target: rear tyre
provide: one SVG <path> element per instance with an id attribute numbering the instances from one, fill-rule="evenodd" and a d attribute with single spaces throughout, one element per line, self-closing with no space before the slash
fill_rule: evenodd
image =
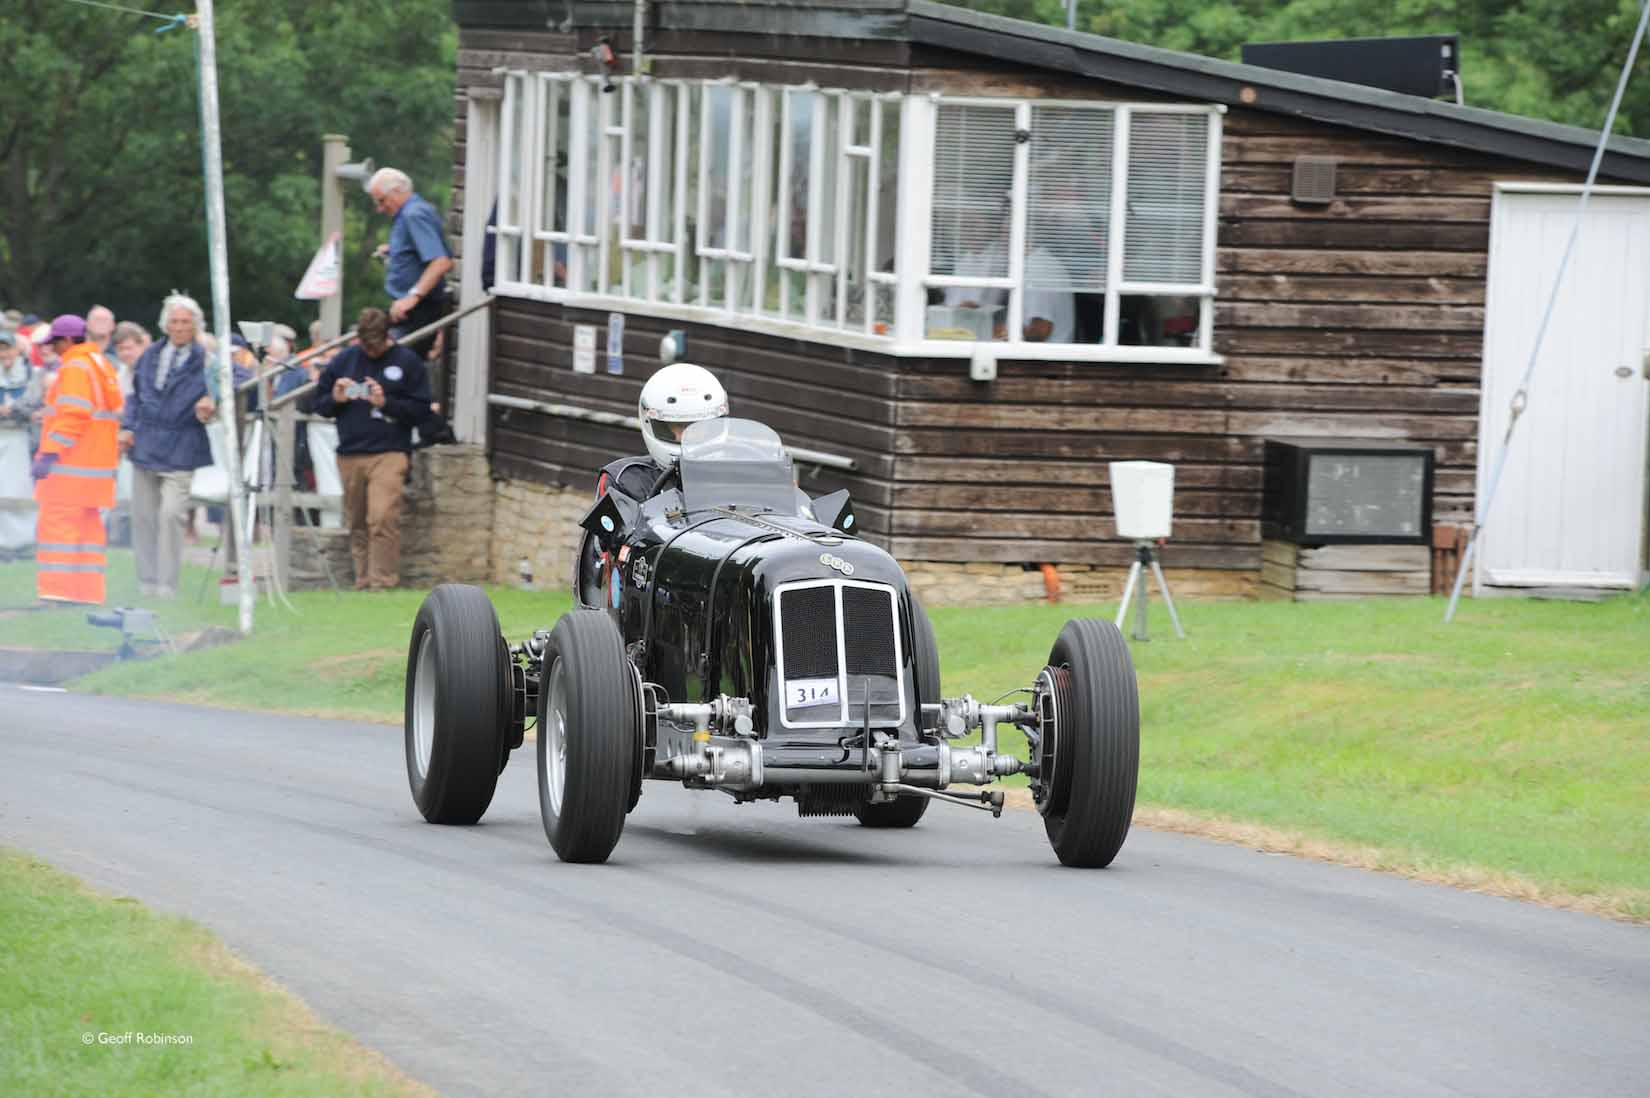
<path id="1" fill-rule="evenodd" d="M 1139 711 L 1137 683 L 1129 650 L 1121 632 L 1110 622 L 1082 619 L 1068 621 L 1052 648 L 1048 666 L 1060 688 L 1055 767 L 1060 786 L 1058 803 L 1048 805 L 1043 817 L 1048 838 L 1060 862 L 1073 867 L 1105 867 L 1112 862 L 1128 834 L 1136 792 L 1139 755 Z"/>
<path id="2" fill-rule="evenodd" d="M 939 655 L 932 625 L 916 595 L 913 591 L 909 596 L 912 631 L 912 657 L 917 676 L 917 696 L 920 703 L 933 704 L 941 700 Z M 925 813 L 929 803 L 929 798 L 917 795 L 902 795 L 892 802 L 862 805 L 855 810 L 855 815 L 863 826 L 874 828 L 909 828 L 915 826 Z M 920 729 L 922 719 L 920 709 L 915 720 Z"/>
<path id="3" fill-rule="evenodd" d="M 509 748 L 506 731 L 513 706 L 503 685 L 510 682 L 508 655 L 491 602 L 478 587 L 447 584 L 436 587 L 424 600 L 415 619 L 409 648 L 404 703 L 404 747 L 410 787 L 415 803 L 428 823 L 468 825 L 477 822 L 488 808 Z"/>
<path id="4" fill-rule="evenodd" d="M 606 612 L 576 609 L 562 616 L 547 642 L 540 684 L 537 755 L 541 815 L 546 836 L 561 860 L 576 863 L 604 863 L 619 839 L 630 804 L 639 739 L 633 675 L 618 628 Z"/>

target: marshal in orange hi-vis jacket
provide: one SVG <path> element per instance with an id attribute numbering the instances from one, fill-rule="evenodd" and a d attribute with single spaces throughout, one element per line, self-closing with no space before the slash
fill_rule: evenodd
<path id="1" fill-rule="evenodd" d="M 39 455 L 58 455 L 46 476 L 36 481 L 35 496 L 38 506 L 37 543 L 37 592 L 40 598 L 100 604 L 105 600 L 106 537 L 100 510 L 114 507 L 116 469 L 119 457 L 117 437 L 123 400 L 116 371 L 94 342 L 79 342 L 62 353 L 57 377 L 47 394 Z"/>

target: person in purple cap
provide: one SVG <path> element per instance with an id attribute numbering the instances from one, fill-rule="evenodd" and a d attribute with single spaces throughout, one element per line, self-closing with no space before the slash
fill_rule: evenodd
<path id="1" fill-rule="evenodd" d="M 117 433 L 123 401 L 117 370 L 87 336 L 84 319 L 67 313 L 52 320 L 49 343 L 58 360 L 58 372 L 47 393 L 40 448 L 31 466 L 38 512 L 36 532 L 37 595 L 44 600 L 102 604 L 106 595 L 106 532 L 100 511 L 114 506 L 116 470 L 119 456 Z"/>

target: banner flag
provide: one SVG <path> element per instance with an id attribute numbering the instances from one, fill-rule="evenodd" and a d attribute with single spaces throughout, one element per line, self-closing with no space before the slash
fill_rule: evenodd
<path id="1" fill-rule="evenodd" d="M 339 292 L 341 263 L 339 234 L 333 233 L 315 254 L 294 294 L 295 298 L 301 300 L 321 300 Z"/>

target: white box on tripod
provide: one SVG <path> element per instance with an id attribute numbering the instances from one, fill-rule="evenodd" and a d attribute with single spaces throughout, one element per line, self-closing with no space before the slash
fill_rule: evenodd
<path id="1" fill-rule="evenodd" d="M 1173 469 L 1172 464 L 1144 461 L 1116 461 L 1109 463 L 1117 536 L 1133 540 L 1152 540 L 1170 537 L 1172 521 Z"/>

